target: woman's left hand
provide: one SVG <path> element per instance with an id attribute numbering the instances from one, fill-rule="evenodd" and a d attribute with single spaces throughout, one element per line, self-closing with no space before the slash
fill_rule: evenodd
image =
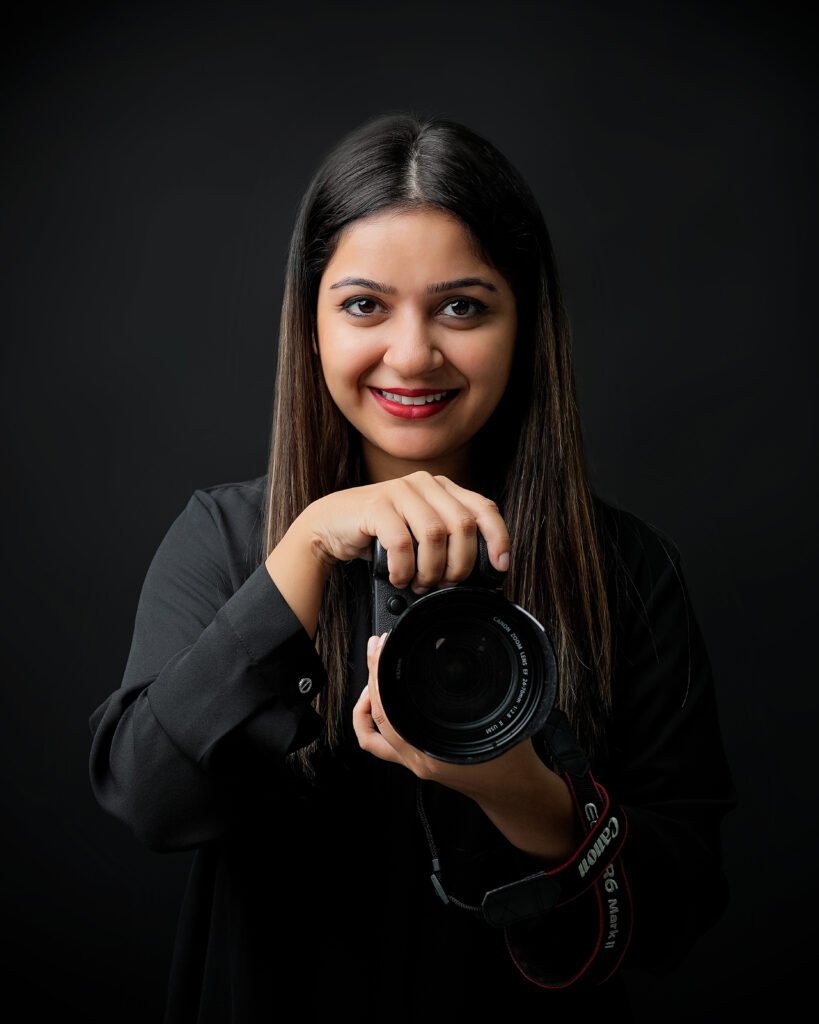
<path id="1" fill-rule="evenodd" d="M 531 740 L 522 741 L 494 759 L 474 764 L 453 764 L 427 755 L 404 740 L 391 725 L 381 703 L 378 688 L 377 669 L 384 638 L 370 638 L 367 657 L 369 673 L 368 681 L 353 710 L 353 725 L 361 749 L 385 761 L 403 765 L 421 779 L 438 782 L 475 800 L 511 842 L 528 852 L 558 861 L 570 856 L 581 836 L 577 826 L 572 799 L 564 780 L 547 767 L 536 753 Z"/>
<path id="2" fill-rule="evenodd" d="M 353 726 L 361 748 L 379 758 L 390 762 L 404 765 L 420 778 L 439 782 L 476 799 L 483 791 L 489 795 L 501 785 L 503 778 L 513 768 L 517 773 L 528 764 L 530 768 L 545 768 L 530 742 L 519 744 L 492 760 L 475 764 L 456 764 L 445 762 L 424 753 L 405 741 L 394 729 L 388 719 L 381 704 L 377 678 L 377 669 L 384 638 L 370 638 L 367 657 L 369 673 L 368 682 L 356 704 L 353 713 Z"/>

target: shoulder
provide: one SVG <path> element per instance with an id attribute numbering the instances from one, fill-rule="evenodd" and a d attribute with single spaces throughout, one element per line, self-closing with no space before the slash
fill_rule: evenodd
<path id="1" fill-rule="evenodd" d="M 621 630 L 629 630 L 639 623 L 647 624 L 650 610 L 655 615 L 672 608 L 676 611 L 688 605 L 679 546 L 663 527 L 636 513 L 594 495 L 595 525 L 601 555 L 610 609 Z"/>
<path id="2" fill-rule="evenodd" d="M 245 480 L 215 483 L 197 488 L 191 494 L 188 505 L 188 512 L 201 529 L 218 534 L 221 546 L 227 555 L 236 586 L 254 570 L 260 561 L 263 540 L 264 510 L 267 475 Z"/>
<path id="3" fill-rule="evenodd" d="M 597 495 L 593 495 L 596 530 L 605 561 L 611 566 L 615 565 L 653 577 L 669 568 L 669 564 L 680 565 L 680 550 L 676 542 L 663 527 L 631 511 L 606 500 Z"/>
<path id="4" fill-rule="evenodd" d="M 223 482 L 197 488 L 191 496 L 191 502 L 197 502 L 202 505 L 214 516 L 232 518 L 250 515 L 254 516 L 260 512 L 263 505 L 267 476 L 265 475 L 242 481 Z"/>

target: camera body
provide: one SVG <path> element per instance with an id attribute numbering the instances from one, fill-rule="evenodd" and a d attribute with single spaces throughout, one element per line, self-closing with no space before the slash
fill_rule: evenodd
<path id="1" fill-rule="evenodd" d="M 431 756 L 452 763 L 475 763 L 493 759 L 543 727 L 557 695 L 557 665 L 552 643 L 542 625 L 524 609 L 506 599 L 501 592 L 505 575 L 491 566 L 484 538 L 479 532 L 477 561 L 470 576 L 457 585 L 416 596 L 409 588 L 399 589 L 390 584 L 386 549 L 375 539 L 371 562 L 373 635 L 390 631 L 379 658 L 378 682 L 382 705 L 391 724 L 406 741 Z"/>

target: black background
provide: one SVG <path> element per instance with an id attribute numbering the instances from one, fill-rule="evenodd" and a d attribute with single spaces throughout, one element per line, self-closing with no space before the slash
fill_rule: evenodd
<path id="1" fill-rule="evenodd" d="M 726 744 L 742 802 L 724 830 L 734 904 L 668 979 L 629 978 L 643 1019 L 732 1021 L 737 1010 L 795 1007 L 813 968 L 816 900 L 816 629 L 815 322 L 816 130 L 815 26 L 789 3 L 510 3 L 320 4 L 122 4 L 34 8 L 5 33 L 2 98 L 4 538 L 2 736 L 4 988 L 24 992 L 30 1009 L 80 1012 L 85 1022 L 158 1022 L 177 909 L 190 854 L 153 854 L 95 804 L 88 780 L 89 714 L 121 682 L 141 580 L 160 539 L 196 487 L 257 476 L 266 470 L 284 261 L 297 203 L 318 162 L 340 135 L 374 113 L 408 108 L 458 118 L 497 143 L 531 182 L 551 230 L 573 320 L 579 396 L 593 481 L 600 494 L 660 526 L 676 540 L 713 662 Z"/>

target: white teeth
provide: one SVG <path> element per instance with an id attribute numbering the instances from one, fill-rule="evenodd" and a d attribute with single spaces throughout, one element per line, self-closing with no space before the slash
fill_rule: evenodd
<path id="1" fill-rule="evenodd" d="M 400 404 L 418 406 L 426 404 L 443 399 L 448 393 L 446 390 L 438 393 L 422 396 L 414 397 L 399 395 L 385 391 L 379 389 L 379 393 L 388 400 Z"/>

